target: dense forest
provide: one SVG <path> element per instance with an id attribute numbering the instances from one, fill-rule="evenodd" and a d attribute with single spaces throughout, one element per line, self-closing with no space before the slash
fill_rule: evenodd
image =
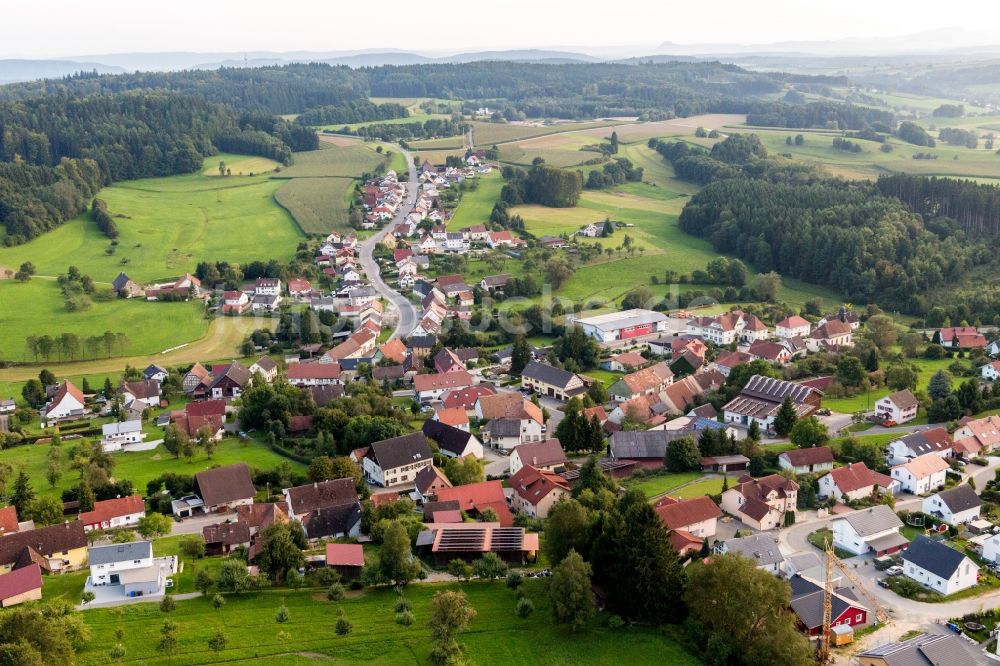
<path id="1" fill-rule="evenodd" d="M 570 171 L 547 166 L 540 162 L 528 170 L 507 166 L 503 167 L 502 174 L 506 182 L 501 191 L 500 201 L 510 206 L 531 203 L 552 207 L 572 207 L 578 203 L 583 186 L 583 174 L 579 171 Z"/>
<path id="2" fill-rule="evenodd" d="M 117 181 L 194 172 L 202 167 L 204 158 L 222 149 L 263 156 L 289 163 L 292 149 L 317 148 L 317 137 L 309 130 L 263 114 L 239 114 L 230 108 L 189 97 L 154 93 L 133 93 L 73 99 L 57 96 L 0 104 L 0 225 L 5 229 L 4 244 L 22 243 L 58 225 L 83 211 L 101 186 Z"/>
<path id="3" fill-rule="evenodd" d="M 336 105 L 329 105 L 311 109 L 299 115 L 296 119 L 297 124 L 315 126 L 313 125 L 344 124 L 390 120 L 410 117 L 407 108 L 400 104 L 394 103 L 375 104 L 366 99 L 349 101 Z"/>
<path id="4" fill-rule="evenodd" d="M 340 133 L 350 134 L 370 139 L 379 139 L 389 141 L 403 141 L 457 136 L 463 133 L 468 129 L 466 124 L 448 119 L 430 119 L 422 122 L 416 121 L 409 123 L 379 123 L 368 125 L 352 130 L 346 127 L 340 130 Z"/>
<path id="5" fill-rule="evenodd" d="M 936 218 L 948 218 L 959 228 L 971 236 L 993 239 L 1000 237 L 1000 186 L 980 184 L 973 181 L 949 178 L 927 177 L 898 174 L 881 176 L 875 185 L 883 195 L 897 197 L 930 223 Z"/>
<path id="6" fill-rule="evenodd" d="M 684 207 L 679 222 L 681 230 L 708 239 L 717 250 L 742 257 L 763 273 L 771 271 L 835 289 L 854 302 L 879 304 L 886 308 L 922 315 L 935 305 L 944 305 L 961 321 L 970 311 L 1000 315 L 1000 298 L 956 289 L 972 272 L 995 261 L 988 244 L 969 241 L 966 231 L 985 236 L 996 233 L 998 189 L 964 181 L 906 176 L 885 176 L 877 183 L 828 178 L 816 168 L 770 157 L 753 135 L 732 135 L 709 151 L 678 142 L 650 141 L 650 145 L 672 163 L 679 176 L 709 184 Z M 961 216 L 963 223 L 947 219 Z"/>
<path id="7" fill-rule="evenodd" d="M 814 102 L 802 105 L 776 104 L 764 109 L 750 112 L 747 119 L 747 125 L 766 127 L 803 128 L 817 127 L 821 128 L 858 130 L 870 127 L 883 132 L 891 132 L 894 122 L 893 114 L 887 111 L 866 107 L 828 102 Z"/>

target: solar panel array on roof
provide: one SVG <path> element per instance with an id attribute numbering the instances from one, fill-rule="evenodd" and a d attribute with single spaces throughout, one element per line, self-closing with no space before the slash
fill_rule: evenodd
<path id="1" fill-rule="evenodd" d="M 522 549 L 524 532 L 523 528 L 494 528 L 492 532 L 490 546 L 490 551 L 517 551 Z"/>
<path id="2" fill-rule="evenodd" d="M 484 529 L 471 529 L 451 530 L 447 529 L 441 530 L 441 534 L 437 546 L 437 551 L 484 551 L 485 539 L 488 530 Z"/>

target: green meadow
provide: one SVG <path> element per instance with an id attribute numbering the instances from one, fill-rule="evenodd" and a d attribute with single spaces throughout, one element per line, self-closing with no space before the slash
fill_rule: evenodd
<path id="1" fill-rule="evenodd" d="M 90 609 L 82 615 L 92 631 L 92 638 L 78 656 L 80 665 L 108 663 L 108 650 L 115 642 L 115 630 L 122 629 L 126 662 L 163 665 L 224 663 L 339 664 L 428 664 L 432 642 L 427 624 L 431 597 L 439 590 L 462 589 L 476 613 L 467 631 L 459 636 L 470 661 L 483 666 L 517 663 L 553 666 L 585 666 L 616 662 L 641 665 L 695 666 L 698 662 L 661 631 L 645 627 L 607 628 L 607 617 L 601 613 L 587 627 L 574 633 L 553 624 L 544 581 L 526 580 L 522 590 L 534 602 L 535 612 L 525 620 L 515 615 L 516 595 L 501 582 L 474 582 L 461 585 L 417 584 L 405 588 L 405 597 L 411 602 L 416 622 L 407 627 L 396 625 L 394 607 L 397 597 L 391 589 L 371 589 L 349 593 L 339 602 L 327 601 L 322 590 L 275 590 L 226 596 L 225 606 L 217 611 L 204 596 L 179 602 L 168 618 L 177 625 L 178 648 L 170 657 L 159 653 L 156 646 L 160 628 L 167 616 L 158 610 L 158 604 L 138 604 L 116 609 Z M 333 629 L 341 611 L 354 628 L 347 636 L 338 636 Z M 227 639 L 225 648 L 217 654 L 208 648 L 208 638 L 221 631 Z M 288 609 L 288 622 L 277 624 L 274 615 L 282 604 Z"/>

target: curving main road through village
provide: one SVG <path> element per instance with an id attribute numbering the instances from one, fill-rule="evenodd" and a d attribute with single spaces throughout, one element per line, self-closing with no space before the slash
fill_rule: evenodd
<path id="1" fill-rule="evenodd" d="M 409 212 L 415 204 L 418 190 L 417 170 L 408 152 L 397 146 L 408 166 L 408 180 L 405 200 L 400 206 L 395 218 L 376 233 L 359 244 L 359 262 L 365 274 L 371 282 L 373 287 L 379 294 L 392 303 L 398 314 L 398 321 L 390 339 L 407 337 L 416 326 L 418 317 L 416 308 L 406 296 L 393 289 L 382 279 L 378 263 L 373 256 L 375 248 L 396 224 L 404 222 Z"/>

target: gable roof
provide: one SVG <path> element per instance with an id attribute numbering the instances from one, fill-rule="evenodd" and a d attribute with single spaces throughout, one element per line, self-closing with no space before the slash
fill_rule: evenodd
<path id="1" fill-rule="evenodd" d="M 934 452 L 943 451 L 951 448 L 953 443 L 947 431 L 942 427 L 937 427 L 926 430 L 912 433 L 901 437 L 898 441 L 903 442 L 906 447 L 914 452 L 918 456 Z"/>
<path id="2" fill-rule="evenodd" d="M 0 565 L 11 565 L 15 563 L 23 550 L 30 547 L 46 557 L 56 553 L 86 547 L 88 543 L 83 524 L 79 519 L 23 532 L 16 532 L 0 537 Z"/>
<path id="3" fill-rule="evenodd" d="M 834 463 L 834 457 L 831 449 L 826 446 L 799 449 L 794 449 L 781 453 L 778 458 L 784 458 L 794 467 L 831 463 Z"/>
<path id="4" fill-rule="evenodd" d="M 960 484 L 950 489 L 939 492 L 938 497 L 949 509 L 952 513 L 956 513 L 981 506 L 982 502 L 980 498 L 972 487 L 967 484 Z"/>
<path id="5" fill-rule="evenodd" d="M 466 370 L 461 370 L 437 374 L 429 374 L 417 375 L 413 377 L 415 391 L 419 392 L 442 389 L 472 386 L 473 382 L 472 376 Z"/>
<path id="6" fill-rule="evenodd" d="M 379 349 L 384 357 L 401 364 L 405 360 L 406 354 L 406 346 L 401 339 L 395 338 L 382 345 Z"/>
<path id="7" fill-rule="evenodd" d="M 252 499 L 256 494 L 249 468 L 244 462 L 231 465 L 219 467 L 200 472 L 195 475 L 195 487 L 196 493 L 204 502 L 207 507 L 223 504 L 242 499 Z"/>
<path id="8" fill-rule="evenodd" d="M 289 381 L 302 380 L 327 380 L 334 381 L 340 378 L 342 371 L 341 366 L 337 363 L 320 363 L 318 362 L 306 363 L 292 363 L 288 366 L 287 375 Z"/>
<path id="9" fill-rule="evenodd" d="M 847 493 L 873 486 L 887 487 L 891 481 L 884 475 L 874 472 L 867 467 L 864 462 L 855 462 L 843 467 L 833 469 L 829 473 L 840 492 Z"/>
<path id="10" fill-rule="evenodd" d="M 6 600 L 36 589 L 41 589 L 42 585 L 41 569 L 38 564 L 33 563 L 0 576 L 0 600 Z"/>
<path id="11" fill-rule="evenodd" d="M 251 528 L 263 529 L 275 522 L 289 522 L 288 509 L 286 502 L 278 502 L 274 503 L 256 503 L 249 505 L 240 506 L 236 508 L 237 520 Z"/>
<path id="12" fill-rule="evenodd" d="M 440 407 L 435 410 L 435 420 L 445 425 L 456 427 L 469 424 L 469 418 L 465 409 L 459 407 L 449 408 Z"/>
<path id="13" fill-rule="evenodd" d="M 312 483 L 286 489 L 291 512 L 296 515 L 304 514 L 323 507 L 336 506 L 358 502 L 359 500 L 354 479 L 349 477 Z"/>
<path id="14" fill-rule="evenodd" d="M 542 412 L 538 407 L 518 392 L 505 392 L 492 395 L 482 396 L 478 401 L 479 408 L 482 413 L 483 419 L 505 418 L 522 419 L 531 419 L 541 424 L 543 420 Z"/>
<path id="15" fill-rule="evenodd" d="M 540 470 L 530 465 L 525 465 L 516 473 L 510 477 L 508 484 L 519 497 L 533 505 L 537 505 L 540 501 L 553 492 L 570 493 L 570 484 L 557 474 L 544 470 Z"/>
<path id="16" fill-rule="evenodd" d="M 251 382 L 252 378 L 251 372 L 245 367 L 238 362 L 234 361 L 227 366 L 214 380 L 210 386 L 214 387 L 228 379 L 238 386 L 246 386 Z"/>
<path id="17" fill-rule="evenodd" d="M 784 557 L 780 552 L 777 541 L 770 534 L 753 534 L 745 537 L 733 538 L 725 541 L 726 552 L 740 555 L 754 561 L 756 566 L 761 566 L 779 564 L 784 561 Z"/>
<path id="18" fill-rule="evenodd" d="M 691 525 L 701 522 L 722 517 L 722 512 L 712 499 L 707 496 L 702 496 L 684 500 L 676 500 L 664 503 L 658 502 L 654 508 L 660 519 L 668 529 L 683 529 Z"/>
<path id="19" fill-rule="evenodd" d="M 609 439 L 609 449 L 614 457 L 618 459 L 662 459 L 666 452 L 669 442 L 674 440 L 692 436 L 690 432 L 680 431 L 654 430 L 650 431 L 620 431 L 613 433 Z"/>
<path id="20" fill-rule="evenodd" d="M 15 507 L 13 505 L 0 508 L 0 535 L 18 531 L 19 526 L 17 512 Z"/>
<path id="21" fill-rule="evenodd" d="M 638 370 L 638 371 L 622 376 L 619 381 L 625 384 L 632 393 L 632 394 L 641 393 L 659 388 L 673 377 L 673 373 L 665 362 L 660 362 L 650 367 Z"/>
<path id="22" fill-rule="evenodd" d="M 423 468 L 418 472 L 414 479 L 415 488 L 423 495 L 427 494 L 435 483 L 448 487 L 452 486 L 451 482 L 443 472 L 435 466 L 431 465 Z"/>
<path id="23" fill-rule="evenodd" d="M 799 315 L 793 315 L 776 323 L 776 327 L 786 328 L 790 329 L 810 326 L 810 322 Z"/>
<path id="24" fill-rule="evenodd" d="M 83 405 L 85 401 L 84 396 L 81 390 L 68 380 L 65 380 L 60 386 L 52 398 L 49 409 L 45 412 L 47 413 L 59 405 L 60 403 L 67 395 L 73 398 Z"/>
<path id="25" fill-rule="evenodd" d="M 145 512 L 145 505 L 142 497 L 138 495 L 133 495 L 128 497 L 105 500 L 95 502 L 93 511 L 84 512 L 79 515 L 79 519 L 85 526 L 98 524 L 109 521 L 113 518 Z"/>
<path id="26" fill-rule="evenodd" d="M 936 473 L 945 471 L 949 469 L 949 465 L 940 457 L 934 454 L 926 454 L 917 457 L 900 466 L 906 469 L 917 479 L 921 479 Z"/>
<path id="27" fill-rule="evenodd" d="M 889 506 L 880 504 L 872 507 L 838 516 L 835 520 L 845 520 L 855 531 L 861 537 L 871 536 L 888 530 L 901 528 L 904 524 Z"/>
<path id="28" fill-rule="evenodd" d="M 325 562 L 327 566 L 342 566 L 363 567 L 365 564 L 363 546 L 359 544 L 337 544 L 331 543 L 326 545 L 325 556 Z"/>
<path id="29" fill-rule="evenodd" d="M 501 525 L 507 527 L 513 525 L 513 517 L 508 508 L 502 484 L 499 480 L 494 480 L 439 489 L 437 493 L 437 500 L 442 503 L 451 500 L 458 501 L 460 509 L 466 511 L 474 510 L 481 513 L 487 508 L 491 508 L 496 514 Z"/>
<path id="30" fill-rule="evenodd" d="M 932 540 L 923 535 L 918 535 L 901 556 L 903 560 L 946 580 L 950 579 L 956 572 L 966 558 L 964 554 L 940 542 Z"/>
<path id="31" fill-rule="evenodd" d="M 888 400 L 901 410 L 906 410 L 917 406 L 918 402 L 915 396 L 907 388 L 890 394 L 883 399 Z"/>
<path id="32" fill-rule="evenodd" d="M 530 442 L 519 445 L 514 451 L 524 465 L 531 465 L 537 467 L 544 467 L 565 462 L 567 461 L 567 457 L 558 439 L 548 439 L 538 442 Z"/>
<path id="33" fill-rule="evenodd" d="M 963 637 L 953 634 L 921 634 L 906 641 L 890 643 L 871 648 L 855 656 L 874 659 L 884 662 L 889 666 L 979 666 L 993 663 L 975 644 L 971 644 Z"/>
<path id="34" fill-rule="evenodd" d="M 250 526 L 243 522 L 237 522 L 233 523 L 222 523 L 205 526 L 202 531 L 203 538 L 206 544 L 222 543 L 225 546 L 232 546 L 249 543 L 251 538 L 250 530 Z"/>
<path id="35" fill-rule="evenodd" d="M 429 419 L 424 422 L 422 429 L 423 435 L 435 441 L 441 449 L 449 452 L 457 456 L 463 455 L 470 441 L 475 436 L 470 433 L 440 421 Z"/>
<path id="36" fill-rule="evenodd" d="M 415 432 L 409 434 L 372 443 L 365 457 L 372 460 L 384 471 L 423 460 L 430 460 L 433 454 L 422 432 Z"/>
<path id="37" fill-rule="evenodd" d="M 824 604 L 824 591 L 822 587 L 811 580 L 797 574 L 788 581 L 791 587 L 790 606 L 803 626 L 811 630 L 823 626 Z M 841 587 L 834 590 L 831 596 L 831 619 L 835 620 L 851 609 L 870 611 L 860 603 L 849 588 Z"/>
<path id="38" fill-rule="evenodd" d="M 573 373 L 547 364 L 535 361 L 531 361 L 525 367 L 522 372 L 522 377 L 539 381 L 539 382 L 565 389 L 577 376 Z"/>
<path id="39" fill-rule="evenodd" d="M 741 395 L 779 403 L 783 401 L 785 397 L 789 397 L 795 403 L 801 404 L 815 394 L 823 395 L 818 389 L 787 381 L 759 375 L 755 375 L 750 378 L 740 394 Z"/>
<path id="40" fill-rule="evenodd" d="M 460 407 L 464 409 L 469 410 L 473 408 L 477 400 L 484 396 L 496 394 L 496 390 L 489 386 L 483 385 L 475 385 L 466 388 L 454 389 L 448 391 L 442 395 L 443 406 L 447 409 L 456 408 Z"/>
<path id="41" fill-rule="evenodd" d="M 340 534 L 347 534 L 361 521 L 362 511 L 360 502 L 355 502 L 318 508 L 305 515 L 301 521 L 309 539 L 325 538 Z"/>

